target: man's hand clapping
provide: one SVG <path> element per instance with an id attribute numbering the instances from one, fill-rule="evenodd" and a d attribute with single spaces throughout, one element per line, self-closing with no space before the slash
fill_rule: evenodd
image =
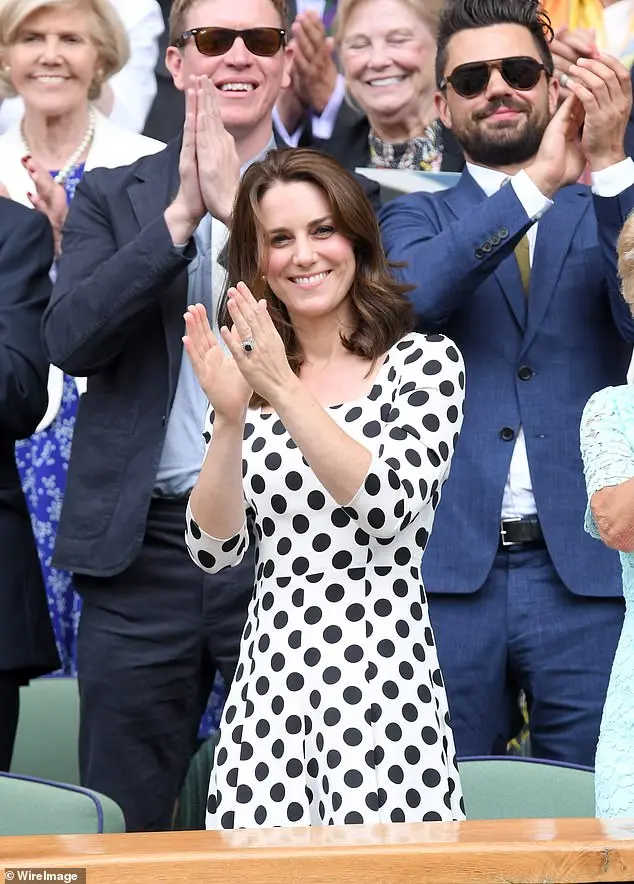
<path id="1" fill-rule="evenodd" d="M 240 175 L 240 163 L 233 138 L 225 128 L 221 118 L 213 86 L 207 77 L 192 77 L 190 86 L 186 91 L 186 109 L 184 131 L 179 163 L 180 186 L 176 197 L 165 213 L 165 220 L 174 243 L 178 244 L 187 243 L 206 212 L 226 224 L 230 221 L 232 206 Z"/>
<path id="2" fill-rule="evenodd" d="M 632 103 L 632 91 L 629 71 L 616 59 L 604 53 L 592 58 L 579 58 L 576 63 L 569 66 L 565 82 L 569 94 L 555 113 L 546 130 L 534 162 L 526 171 L 544 194 L 550 197 L 560 188 L 578 180 L 586 161 L 592 173 L 613 165 L 625 159 L 624 138 Z"/>
<path id="3" fill-rule="evenodd" d="M 323 23 L 315 12 L 309 11 L 297 16 L 291 28 L 293 56 L 292 77 L 292 86 L 303 105 L 318 114 L 323 112 L 336 86 L 338 72 L 333 58 L 334 42 L 331 37 L 327 37 Z"/>
<path id="4" fill-rule="evenodd" d="M 567 87 L 585 109 L 585 117 L 581 145 L 591 171 L 598 171 L 625 159 L 624 144 L 625 132 L 632 105 L 632 93 L 630 73 L 616 58 L 603 53 L 593 58 L 579 58 L 577 62 L 569 67 Z"/>

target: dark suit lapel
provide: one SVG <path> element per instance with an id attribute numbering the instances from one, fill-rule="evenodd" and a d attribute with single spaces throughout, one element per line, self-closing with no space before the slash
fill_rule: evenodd
<path id="1" fill-rule="evenodd" d="M 491 275 L 491 279 L 497 282 L 514 318 L 520 329 L 524 329 L 526 325 L 526 301 L 523 292 L 519 269 L 513 255 L 510 255 L 500 263 Z M 446 205 L 458 219 L 473 213 L 474 206 L 483 202 L 488 198 L 469 173 L 465 170 L 456 186 L 446 192 Z M 482 230 L 483 238 L 487 232 Z"/>
<path id="2" fill-rule="evenodd" d="M 526 332 L 523 344 L 523 350 L 527 349 L 544 318 L 560 280 L 577 229 L 586 211 L 590 208 L 591 204 L 587 188 L 575 185 L 562 189 L 555 199 L 555 205 L 548 210 L 539 221 L 531 270 L 530 286 L 528 298 L 528 314 Z"/>
<path id="3" fill-rule="evenodd" d="M 142 165 L 137 172 L 137 181 L 128 188 L 128 195 L 140 228 L 145 227 L 154 222 L 160 217 L 176 196 L 180 182 L 178 168 L 181 144 L 181 138 L 168 143 L 165 149 Z M 182 355 L 183 314 L 187 306 L 188 277 L 187 270 L 183 270 L 170 282 L 166 284 L 167 295 L 160 300 L 164 328 L 168 353 L 171 401 L 176 388 Z"/>
<path id="4" fill-rule="evenodd" d="M 164 150 L 152 157 L 151 161 L 139 167 L 137 174 L 137 182 L 128 187 L 128 194 L 140 228 L 144 228 L 154 221 L 164 211 L 174 198 L 178 189 L 179 183 L 178 167 L 181 143 L 180 138 L 169 143 Z"/>

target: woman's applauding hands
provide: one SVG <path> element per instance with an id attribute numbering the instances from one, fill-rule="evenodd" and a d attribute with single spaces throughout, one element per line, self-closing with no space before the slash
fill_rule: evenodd
<path id="1" fill-rule="evenodd" d="M 289 365 L 283 342 L 270 317 L 265 299 L 256 300 L 246 284 L 241 282 L 228 290 L 228 311 L 233 323 L 231 329 L 225 326 L 221 330 L 222 338 L 231 355 L 227 355 L 218 344 L 209 325 L 205 308 L 199 304 L 189 308 L 185 316 L 187 332 L 184 343 L 200 383 L 215 411 L 226 417 L 235 416 L 247 407 L 251 392 L 255 391 L 274 406 L 280 394 L 298 381 Z"/>

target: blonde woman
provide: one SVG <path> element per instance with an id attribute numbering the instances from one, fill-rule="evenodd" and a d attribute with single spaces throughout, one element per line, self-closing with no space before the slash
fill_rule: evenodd
<path id="1" fill-rule="evenodd" d="M 113 167 L 128 164 L 163 147 L 161 143 L 122 129 L 112 123 L 93 106 L 107 80 L 124 66 L 129 56 L 128 40 L 124 27 L 109 0 L 3 0 L 0 9 L 0 90 L 5 96 L 20 95 L 24 103 L 24 116 L 0 137 L 0 179 L 10 197 L 46 213 L 53 227 L 57 252 L 61 247 L 61 231 L 69 202 L 84 171 L 97 166 Z"/>
<path id="2" fill-rule="evenodd" d="M 581 446 L 589 501 L 585 521 L 586 531 L 620 553 L 626 609 L 624 623 L 614 659 L 603 713 L 595 762 L 596 816 L 601 817 L 634 817 L 634 684 L 632 680 L 634 659 L 634 385 L 624 384 L 603 389 L 593 395 L 584 409 L 581 426 Z M 626 221 L 618 242 L 618 265 L 624 299 L 634 315 L 634 213 Z"/>
<path id="3" fill-rule="evenodd" d="M 125 64 L 128 57 L 128 40 L 123 26 L 109 0 L 2 0 L 0 7 L 0 88 L 5 95 L 20 95 L 24 103 L 24 116 L 0 137 L 0 177 L 5 195 L 47 215 L 52 226 L 58 255 L 62 245 L 62 229 L 70 202 L 84 172 L 97 166 L 118 167 L 161 150 L 164 144 L 115 126 L 93 106 L 107 80 Z M 49 376 L 49 407 L 37 433 L 16 445 L 17 462 L 34 527 L 62 663 L 67 672 L 74 670 L 74 647 L 77 606 L 70 574 L 53 568 L 51 562 L 66 479 L 72 436 L 82 382 L 52 367 Z"/>

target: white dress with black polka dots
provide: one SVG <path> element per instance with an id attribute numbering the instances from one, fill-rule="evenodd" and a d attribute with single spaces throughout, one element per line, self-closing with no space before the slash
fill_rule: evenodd
<path id="1" fill-rule="evenodd" d="M 238 666 L 224 710 L 208 802 L 207 828 L 225 828 L 463 819 L 464 814 L 446 698 L 420 575 L 420 562 L 462 422 L 464 375 L 462 356 L 445 336 L 410 334 L 390 349 L 367 397 L 327 409 L 332 418 L 374 455 L 366 479 L 349 506 L 340 507 L 316 478 L 276 414 L 250 409 L 245 427 L 243 449 L 244 494 L 257 534 L 256 583 L 243 635 Z M 248 542 L 246 528 L 226 542 L 202 533 L 188 510 L 186 539 L 193 561 L 211 573 L 239 562 Z M 209 413 L 205 438 L 211 439 L 214 415 Z"/>

